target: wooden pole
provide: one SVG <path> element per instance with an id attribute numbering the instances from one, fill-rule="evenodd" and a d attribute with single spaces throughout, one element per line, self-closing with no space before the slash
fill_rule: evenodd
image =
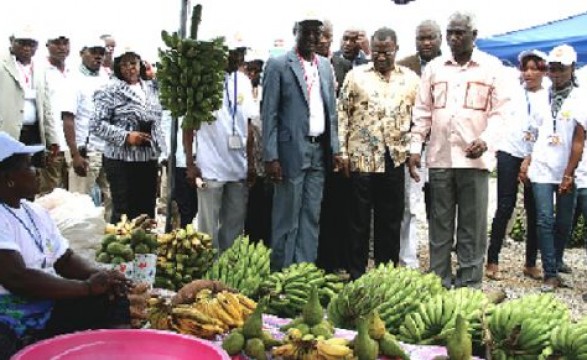
<path id="1" fill-rule="evenodd" d="M 167 173 L 167 193 L 166 216 L 165 231 L 169 233 L 172 229 L 173 198 L 172 197 L 175 192 L 175 178 L 177 143 L 178 121 L 178 117 L 172 117 L 170 139 L 170 146 Z M 187 29 L 188 7 L 190 0 L 181 0 L 180 22 L 179 35 L 181 38 L 185 38 L 187 34 Z"/>

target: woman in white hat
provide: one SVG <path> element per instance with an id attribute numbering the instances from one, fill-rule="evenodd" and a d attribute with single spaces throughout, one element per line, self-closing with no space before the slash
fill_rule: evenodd
<path id="1" fill-rule="evenodd" d="M 530 116 L 537 103 L 544 103 L 548 97 L 548 91 L 543 85 L 543 80 L 547 70 L 546 54 L 537 50 L 522 51 L 518 56 L 520 70 L 519 75 L 522 82 L 521 87 L 516 84 L 512 85 L 513 93 L 509 124 L 499 145 L 496 156 L 497 160 L 497 205 L 492 224 L 487 257 L 486 276 L 493 280 L 502 280 L 498 265 L 499 261 L 499 255 L 506 233 L 508 222 L 513 212 L 516 203 L 518 190 L 518 175 L 521 169 L 525 174 L 527 167 L 521 168 L 522 163 L 530 148 L 528 143 L 534 140 L 535 130 L 530 127 Z M 526 246 L 526 260 L 523 274 L 537 280 L 542 276 L 536 265 L 537 249 L 535 208 L 530 183 L 524 182 L 524 204 L 527 219 Z"/>

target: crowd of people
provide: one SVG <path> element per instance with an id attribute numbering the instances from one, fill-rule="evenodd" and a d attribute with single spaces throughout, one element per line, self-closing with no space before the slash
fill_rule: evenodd
<path id="1" fill-rule="evenodd" d="M 398 265 L 419 268 L 416 209 L 424 202 L 428 222 L 429 270 L 439 275 L 445 287 L 480 287 L 484 276 L 500 281 L 499 255 L 521 183 L 523 187 L 527 224 L 526 261 L 522 274 L 541 282 L 542 291 L 553 291 L 562 284 L 558 273 L 572 271 L 563 261 L 565 245 L 570 236 L 575 210 L 587 215 L 587 157 L 582 157 L 587 123 L 586 92 L 578 82 L 577 55 L 573 48 L 562 43 L 545 53 L 531 48 L 519 54 L 519 68 L 506 67 L 501 61 L 475 47 L 477 28 L 473 15 L 456 11 L 449 19 L 445 32 L 432 20 L 422 21 L 415 30 L 415 40 L 416 54 L 395 60 L 400 42 L 393 28 L 381 27 L 370 36 L 358 28 L 345 29 L 337 51 L 332 51 L 333 23 L 310 14 L 297 19 L 293 31 L 295 46 L 286 53 L 266 59 L 247 56 L 247 44 L 230 41 L 221 108 L 214 112 L 216 120 L 196 130 L 179 128 L 174 190 L 169 200 L 176 202 L 181 226 L 195 222 L 199 230 L 212 235 L 214 247 L 225 251 L 242 232 L 271 246 L 273 271 L 297 262 L 313 262 L 330 272 L 344 270 L 355 280 L 367 270 L 370 240 L 373 236 L 375 264 L 392 261 Z M 59 309 L 78 297 L 92 298 L 102 309 L 91 317 L 81 316 L 77 328 L 126 324 L 128 317 L 122 297 L 113 296 L 129 285 L 119 273 L 102 271 L 73 253 L 46 213 L 31 200 L 58 187 L 88 195 L 105 208 L 105 220 L 116 224 L 123 214 L 155 216 L 160 169 L 168 164 L 171 114 L 160 106 L 155 71 L 133 48 L 115 52 L 116 42 L 110 34 L 83 42 L 79 68 L 69 68 L 70 34 L 50 34 L 46 42 L 48 58 L 34 57 L 40 38 L 26 29 L 12 33 L 9 50 L 0 60 L 0 258 L 6 271 L 0 272 L 0 348 L 17 338 L 20 344 L 31 334 L 39 338 L 67 330 L 53 326 L 62 315 Z M 489 175 L 497 164 L 497 208 L 488 234 Z M 459 261 L 455 274 L 450 259 L 454 250 Z M 444 34 L 450 53 L 440 53 Z M 539 251 L 543 269 L 536 266 Z"/>

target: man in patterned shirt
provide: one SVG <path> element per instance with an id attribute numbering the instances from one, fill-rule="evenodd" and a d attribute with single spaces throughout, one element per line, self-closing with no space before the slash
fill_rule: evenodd
<path id="1" fill-rule="evenodd" d="M 339 103 L 339 137 L 345 173 L 351 178 L 350 239 L 347 270 L 353 279 L 360 277 L 365 271 L 368 259 L 368 249 L 372 208 L 374 212 L 374 255 L 376 263 L 384 263 L 391 260 L 398 264 L 400 228 L 404 209 L 404 163 L 407 157 L 409 141 L 408 134 L 410 128 L 411 114 L 419 82 L 418 76 L 406 67 L 395 65 L 395 55 L 398 48 L 396 33 L 391 29 L 383 27 L 374 32 L 371 42 L 372 63 L 356 67 L 347 74 L 341 92 Z"/>

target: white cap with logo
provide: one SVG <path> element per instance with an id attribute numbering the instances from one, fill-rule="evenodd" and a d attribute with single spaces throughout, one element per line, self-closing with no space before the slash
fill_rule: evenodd
<path id="1" fill-rule="evenodd" d="M 548 56 L 548 63 L 560 63 L 565 66 L 571 65 L 577 61 L 577 54 L 573 47 L 569 45 L 565 44 L 564 45 L 560 45 L 556 47 L 551 50 Z"/>
<path id="2" fill-rule="evenodd" d="M 45 146 L 41 145 L 28 146 L 22 143 L 11 137 L 5 132 L 1 131 L 0 134 L 0 161 L 3 161 L 8 158 L 14 155 L 21 154 L 34 154 L 45 150 Z"/>

